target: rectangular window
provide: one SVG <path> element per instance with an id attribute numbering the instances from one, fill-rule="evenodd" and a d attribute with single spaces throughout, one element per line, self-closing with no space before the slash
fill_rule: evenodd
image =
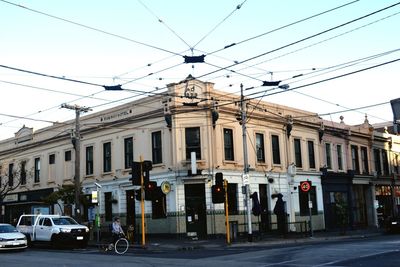
<path id="1" fill-rule="evenodd" d="M 257 162 L 260 163 L 265 163 L 265 154 L 264 139 L 264 135 L 259 133 L 256 133 L 256 148 Z"/>
<path id="2" fill-rule="evenodd" d="M 343 170 L 343 154 L 342 145 L 339 144 L 336 146 L 337 150 L 337 158 L 338 170 Z"/>
<path id="3" fill-rule="evenodd" d="M 65 161 L 71 161 L 72 157 L 72 155 L 71 150 L 67 150 L 69 151 L 65 151 L 64 156 L 65 157 Z"/>
<path id="4" fill-rule="evenodd" d="M 308 151 L 309 167 L 310 169 L 314 169 L 316 168 L 315 157 L 314 143 L 315 142 L 311 141 L 306 142 L 308 143 Z"/>
<path id="5" fill-rule="evenodd" d="M 352 163 L 352 167 L 355 172 L 355 173 L 359 174 L 360 172 L 359 160 L 358 151 L 358 147 L 354 145 L 351 145 L 351 153 Z"/>
<path id="6" fill-rule="evenodd" d="M 326 143 L 325 146 L 326 165 L 327 169 L 332 169 L 332 162 L 331 145 L 330 143 Z"/>
<path id="7" fill-rule="evenodd" d="M 386 177 L 387 176 L 390 174 L 389 171 L 388 155 L 386 150 L 382 150 L 382 157 L 383 169 L 383 173 Z"/>
<path id="8" fill-rule="evenodd" d="M 189 128 L 185 128 L 186 151 L 186 159 L 189 160 L 191 159 L 191 152 L 195 152 L 196 154 L 196 159 L 200 160 L 201 158 L 201 151 L 200 132 L 200 127 L 193 127 Z"/>
<path id="9" fill-rule="evenodd" d="M 224 127 L 224 150 L 225 160 L 229 160 L 232 161 L 234 160 L 234 156 L 233 137 L 233 133 L 232 129 L 225 129 Z"/>
<path id="10" fill-rule="evenodd" d="M 369 172 L 368 154 L 368 152 L 367 147 L 361 147 L 361 153 L 362 169 L 362 173 L 364 174 L 368 174 Z"/>
<path id="11" fill-rule="evenodd" d="M 378 149 L 374 149 L 374 156 L 375 170 L 377 175 L 381 175 L 382 173 L 381 163 L 380 156 L 380 150 Z"/>
<path id="12" fill-rule="evenodd" d="M 86 148 L 86 175 L 92 175 L 94 170 L 93 167 L 93 146 L 89 146 L 87 147 Z"/>
<path id="13" fill-rule="evenodd" d="M 25 185 L 27 181 L 26 180 L 27 173 L 26 172 L 26 161 L 22 161 L 21 164 L 21 175 L 20 173 L 21 178 L 20 176 L 21 181 L 21 185 Z"/>
<path id="14" fill-rule="evenodd" d="M 35 183 L 39 183 L 40 181 L 40 168 L 41 170 L 40 162 L 40 158 L 35 158 L 34 163 L 34 181 Z"/>
<path id="15" fill-rule="evenodd" d="M 280 137 L 276 135 L 272 135 L 272 148 L 273 164 L 281 164 L 280 153 L 279 138 Z"/>
<path id="16" fill-rule="evenodd" d="M 294 145 L 295 163 L 296 167 L 302 168 L 302 162 L 301 145 L 301 140 L 296 138 L 294 140 Z"/>
<path id="17" fill-rule="evenodd" d="M 131 137 L 124 139 L 124 168 L 127 169 L 131 168 L 132 167 L 133 157 L 133 138 Z"/>
<path id="18" fill-rule="evenodd" d="M 228 211 L 229 215 L 238 215 L 238 207 L 237 190 L 237 184 L 235 183 L 228 183 Z"/>
<path id="19" fill-rule="evenodd" d="M 50 165 L 55 164 L 55 154 L 50 154 L 49 157 L 49 163 Z"/>
<path id="20" fill-rule="evenodd" d="M 111 155 L 111 142 L 105 142 L 107 143 L 103 143 L 103 171 L 104 173 L 109 172 L 111 172 L 111 164 L 112 160 Z"/>
<path id="21" fill-rule="evenodd" d="M 10 165 L 9 163 L 8 174 L 8 184 L 10 187 L 14 186 L 14 165 L 12 162 Z"/>
<path id="22" fill-rule="evenodd" d="M 158 164 L 162 163 L 162 144 L 161 131 L 157 131 L 152 133 L 152 160 L 153 164 Z"/>
<path id="23" fill-rule="evenodd" d="M 310 198 L 310 200 L 312 203 L 312 207 L 311 211 L 312 215 L 316 215 L 318 214 L 317 201 L 316 194 L 316 190 L 315 186 L 312 186 L 308 193 L 303 193 L 301 190 L 299 193 L 300 214 L 300 216 L 308 216 L 309 214 L 309 201 L 308 194 Z"/>

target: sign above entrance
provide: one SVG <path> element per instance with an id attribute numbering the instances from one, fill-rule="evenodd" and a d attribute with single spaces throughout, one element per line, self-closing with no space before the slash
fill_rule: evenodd
<path id="1" fill-rule="evenodd" d="M 312 185 L 311 181 L 301 181 L 300 184 L 300 189 L 301 191 L 306 193 L 310 191 Z"/>

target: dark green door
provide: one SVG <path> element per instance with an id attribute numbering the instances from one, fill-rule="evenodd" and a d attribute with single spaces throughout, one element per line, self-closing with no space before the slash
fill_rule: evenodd
<path id="1" fill-rule="evenodd" d="M 206 213 L 205 187 L 205 184 L 185 184 L 185 192 L 186 214 L 186 225 L 187 233 L 196 233 L 198 238 L 205 238 L 207 234 Z"/>

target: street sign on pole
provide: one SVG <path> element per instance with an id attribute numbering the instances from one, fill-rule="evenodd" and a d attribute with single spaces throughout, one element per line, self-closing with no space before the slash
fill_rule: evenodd
<path id="1" fill-rule="evenodd" d="M 249 185 L 250 184 L 249 179 L 249 174 L 243 174 L 242 177 L 244 186 L 245 185 Z"/>
<path id="2" fill-rule="evenodd" d="M 300 190 L 305 193 L 309 192 L 311 188 L 312 185 L 311 181 L 301 181 L 300 184 Z"/>

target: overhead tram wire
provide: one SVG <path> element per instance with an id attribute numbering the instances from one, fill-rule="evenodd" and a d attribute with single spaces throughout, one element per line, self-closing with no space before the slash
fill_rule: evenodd
<path id="1" fill-rule="evenodd" d="M 310 73 L 303 74 L 298 77 L 304 77 L 308 75 L 315 74 L 311 76 L 306 78 L 294 81 L 295 82 L 288 83 L 289 85 L 295 83 L 296 83 L 323 75 L 325 75 L 329 73 L 338 71 L 338 70 L 350 67 L 375 59 L 392 54 L 392 53 L 399 52 L 400 48 L 396 49 L 395 49 L 381 53 L 376 54 L 366 57 L 361 58 L 354 60 L 348 61 L 344 63 L 338 64 L 331 66 L 319 69 L 320 70 L 310 72 Z M 283 79 L 282 82 L 285 82 L 289 80 L 295 79 L 295 77 L 292 77 L 287 79 Z M 266 90 L 262 90 L 264 91 L 257 92 L 253 94 L 252 95 L 264 93 L 265 95 Z M 281 89 L 282 88 L 276 87 L 275 87 L 268 90 L 269 91 Z M 321 73 L 317 74 L 314 73 L 317 73 L 319 72 Z M 323 101 L 324 100 L 318 99 L 319 100 Z M 308 96 L 311 97 L 313 96 Z"/>
<path id="2" fill-rule="evenodd" d="M 253 65 L 249 65 L 237 70 L 237 71 L 241 71 L 249 68 L 253 68 L 261 64 L 265 63 L 284 57 L 298 52 L 326 42 L 353 32 L 382 21 L 394 16 L 400 14 L 400 12 L 397 12 L 380 19 L 379 19 L 355 28 L 350 30 L 331 37 L 317 42 L 286 53 L 277 56 L 254 64 Z M 276 73 L 276 71 L 273 72 Z"/>
<path id="3" fill-rule="evenodd" d="M 31 74 L 60 80 L 65 81 L 78 83 L 93 86 L 106 88 L 104 89 L 109 90 L 125 90 L 121 88 L 121 85 L 112 86 L 108 86 L 94 83 L 87 82 L 74 79 L 71 79 L 59 76 L 51 75 L 33 71 L 22 69 L 4 65 L 0 65 L 1 68 L 4 68 L 12 70 Z M 156 93 L 152 93 L 144 91 L 130 89 L 129 91 L 134 91 L 140 93 L 154 95 L 159 95 Z"/>
<path id="4" fill-rule="evenodd" d="M 146 5 L 140 0 L 136 0 L 150 13 L 162 24 L 171 32 L 180 40 L 192 50 L 191 46 L 180 36 L 170 27 L 159 17 Z"/>
<path id="5" fill-rule="evenodd" d="M 62 125 L 66 123 L 61 123 L 59 122 L 46 120 L 38 119 L 34 119 L 21 116 L 14 115 L 2 113 L 0 113 L 0 116 L 2 116 L 14 118 L 26 120 L 29 120 L 39 122 L 43 122 L 53 124 L 55 124 Z M 0 125 L 3 125 L 3 123 L 0 123 Z"/>
<path id="6" fill-rule="evenodd" d="M 149 63 L 144 66 L 139 67 L 133 70 L 122 73 L 114 76 L 115 77 L 120 78 L 118 77 L 124 76 L 131 73 L 136 71 L 139 70 L 143 69 L 147 67 L 153 66 L 155 64 L 169 59 L 175 57 L 175 55 L 171 55 L 169 56 L 164 58 L 151 63 Z M 182 54 L 190 50 L 188 49 L 186 50 L 181 52 L 178 54 Z"/>
<path id="7" fill-rule="evenodd" d="M 241 9 L 241 8 L 246 1 L 247 3 L 247 0 L 244 0 L 242 3 L 237 5 L 234 10 L 230 13 L 220 22 L 215 26 L 205 35 L 192 47 L 192 50 L 198 45 L 213 32 L 223 23 L 230 17 L 238 10 Z M 209 55 L 208 53 L 207 55 Z"/>
<path id="8" fill-rule="evenodd" d="M 43 109 L 35 113 L 32 113 L 24 116 L 24 118 L 26 117 L 28 118 L 35 115 L 40 114 L 42 114 L 46 112 L 60 107 L 60 104 L 58 104 L 58 105 Z M 65 102 L 63 102 L 68 104 L 71 103 L 78 101 L 82 99 L 89 98 L 94 95 L 96 95 L 105 91 L 103 90 L 95 93 L 93 93 L 87 96 L 83 96 L 79 98 L 71 100 L 72 101 Z M 17 119 L 13 120 L 11 120 L 0 124 L 7 124 L 16 121 Z M 108 101 L 110 100 L 105 100 Z"/>
<path id="9" fill-rule="evenodd" d="M 5 3 L 11 5 L 28 10 L 28 11 L 32 12 L 49 17 L 54 19 L 63 21 L 71 24 L 91 30 L 105 34 L 111 36 L 128 41 L 144 46 L 158 50 L 171 54 L 179 56 L 183 56 L 171 51 L 142 42 L 134 40 L 130 38 L 126 37 L 103 30 L 90 26 L 85 25 L 68 19 L 63 18 L 53 15 L 37 10 L 18 4 L 8 1 L 4 0 L 0 0 L 0 1 Z"/>
<path id="10" fill-rule="evenodd" d="M 273 92 L 268 94 L 263 95 L 263 97 L 291 91 L 310 86 L 314 85 L 344 77 L 348 76 L 365 71 L 376 68 L 380 67 L 400 61 L 400 58 L 392 60 L 382 63 L 369 67 L 350 72 L 332 77 L 317 81 L 303 85 L 298 86 L 293 88 L 289 88 L 282 91 L 277 92 Z M 256 92 L 258 93 L 253 93 L 247 96 L 251 95 L 258 94 L 261 92 Z M 266 93 L 270 90 L 265 90 Z"/>
<path id="11" fill-rule="evenodd" d="M 392 14 L 361 26 L 345 32 L 334 36 L 323 40 L 304 47 L 289 52 L 272 58 L 255 64 L 246 66 L 240 69 L 233 71 L 228 71 L 231 73 L 238 73 L 243 70 L 250 68 L 254 68 L 254 67 L 263 63 L 269 62 L 276 59 L 301 51 L 320 44 L 342 36 L 344 35 L 355 31 L 366 27 L 394 16 L 400 14 L 400 12 L 397 12 Z M 307 75 L 317 72 L 320 72 L 325 70 L 329 68 L 321 68 L 323 69 L 313 70 L 312 72 L 305 74 L 300 75 L 304 77 Z M 218 78 L 225 76 L 227 75 L 225 73 L 224 75 L 217 76 L 219 77 L 209 79 L 209 81 Z M 240 92 L 238 91 L 237 92 L 229 93 L 231 94 L 235 94 Z M 310 79 L 308 78 L 300 80 L 299 81 Z M 315 77 L 320 75 L 314 75 L 311 77 Z M 232 61 L 234 60 L 230 60 L 224 59 L 228 61 Z M 264 70 L 260 68 L 259 68 L 255 68 L 257 69 Z M 276 73 L 276 71 L 273 72 Z M 328 67 L 331 68 L 333 67 Z M 284 81 L 286 80 L 281 80 Z"/>
<path id="12" fill-rule="evenodd" d="M 47 88 L 40 87 L 26 84 L 24 84 L 13 82 L 8 81 L 0 80 L 1 83 L 4 83 L 19 86 L 26 87 L 39 90 L 55 93 L 67 95 L 81 97 L 94 99 L 95 100 L 108 101 L 108 100 L 101 98 L 94 97 L 90 96 L 85 96 L 73 93 L 71 93 L 63 91 L 59 91 Z"/>
<path id="13" fill-rule="evenodd" d="M 361 0 L 357 0 L 344 4 L 336 7 L 319 13 L 313 15 L 296 21 L 285 25 L 266 32 L 250 38 L 228 45 L 221 49 L 216 50 L 205 55 L 210 55 L 227 49 L 249 41 L 272 33 L 289 27 L 294 25 L 311 19 L 322 15 L 331 12 L 349 5 L 357 2 Z"/>
<path id="14" fill-rule="evenodd" d="M 331 37 L 317 42 L 303 47 L 283 54 L 261 62 L 254 64 L 251 66 L 240 69 L 241 70 L 251 67 L 254 67 L 259 65 L 265 63 L 284 57 L 289 55 L 309 48 L 324 43 L 353 32 L 364 28 L 392 17 L 400 14 L 400 12 L 397 12 L 387 16 L 371 22 L 355 28 L 350 30 Z"/>
<path id="15" fill-rule="evenodd" d="M 198 76 L 198 78 L 204 77 L 221 71 L 224 70 L 228 70 L 228 68 L 250 61 L 283 49 L 294 45 L 305 41 L 316 37 L 329 32 L 345 26 L 358 21 L 364 19 L 368 17 L 384 11 L 388 9 L 392 8 L 398 5 L 400 5 L 400 1 L 396 3 L 386 7 L 367 14 L 367 15 L 362 16 L 339 25 L 317 33 L 301 39 L 280 47 L 260 54 L 246 59 L 237 63 L 229 65 L 230 66 L 223 67 L 217 70 L 203 74 L 203 75 Z"/>
<path id="16" fill-rule="evenodd" d="M 355 108 L 348 108 L 344 110 L 332 112 L 320 114 L 317 115 L 319 116 L 327 116 L 340 113 L 344 113 L 348 112 L 361 110 L 374 107 L 390 104 L 390 101 L 386 101 L 388 102 L 385 102 L 374 104 L 369 105 Z M 385 119 L 374 116 L 371 116 L 379 119 L 380 119 L 384 121 L 388 121 Z M 360 112 L 363 113 L 365 112 Z M 303 117 L 305 117 L 304 115 Z"/>
<path id="17" fill-rule="evenodd" d="M 281 89 L 279 87 L 270 89 L 264 91 L 264 95 L 261 98 L 272 95 L 276 94 L 283 93 L 310 86 L 321 83 L 340 78 L 358 73 L 369 70 L 375 68 L 384 66 L 388 64 L 394 63 L 398 61 L 400 61 L 400 58 L 393 60 L 382 63 L 369 67 L 358 70 L 344 74 L 332 77 L 318 81 L 288 89 L 277 92 L 273 92 L 269 94 L 266 93 L 270 91 L 278 89 Z M 260 96 L 256 96 L 254 97 L 254 95 L 261 93 L 259 92 L 255 92 L 257 93 L 253 93 L 246 95 L 246 100 L 256 100 L 256 99 L 260 100 Z M 220 104 L 217 106 L 219 107 L 232 104 L 239 101 L 234 100 L 230 103 L 226 103 Z M 253 96 L 253 97 L 249 97 L 249 96 Z"/>
<path id="18" fill-rule="evenodd" d="M 208 33 L 196 43 L 193 47 L 189 44 L 171 28 L 146 5 L 140 0 L 137 1 L 154 16 L 161 23 L 169 30 L 186 45 L 187 45 L 192 53 L 193 55 L 193 51 L 195 47 L 209 35 L 219 26 L 227 19 L 236 11 L 240 9 L 242 6 L 247 0 L 243 1 L 241 4 L 237 5 L 235 9 L 226 17 L 219 23 Z M 150 76 L 148 75 L 138 78 L 139 79 L 144 78 Z M 137 80 L 137 79 L 128 82 L 126 83 L 132 82 Z M 151 75 L 152 75 L 156 73 L 151 73 Z M 182 54 L 186 51 L 183 52 L 179 54 Z M 158 73 L 161 72 L 160 70 Z"/>

